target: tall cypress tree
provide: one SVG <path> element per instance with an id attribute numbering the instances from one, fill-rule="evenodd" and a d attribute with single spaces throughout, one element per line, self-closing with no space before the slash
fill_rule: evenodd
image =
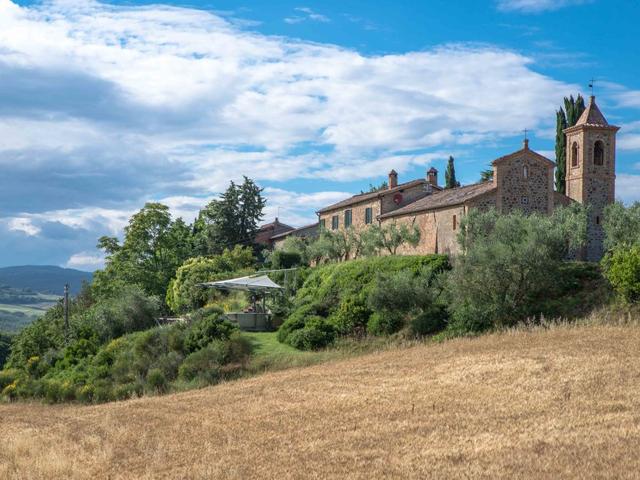
<path id="1" fill-rule="evenodd" d="M 458 187 L 461 185 L 456 179 L 455 169 L 454 162 L 454 158 L 450 155 L 448 162 L 447 167 L 445 171 L 445 187 L 446 189 Z"/>
<path id="2" fill-rule="evenodd" d="M 561 193 L 565 193 L 566 189 L 566 136 L 563 132 L 564 129 L 574 126 L 586 108 L 584 99 L 579 93 L 575 99 L 572 95 L 568 98 L 564 97 L 564 110 L 562 107 L 557 111 L 556 134 L 556 143 L 555 147 L 557 168 L 556 171 L 556 190 Z"/>

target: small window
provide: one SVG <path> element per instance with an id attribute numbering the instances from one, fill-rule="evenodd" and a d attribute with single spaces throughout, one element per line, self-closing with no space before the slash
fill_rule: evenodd
<path id="1" fill-rule="evenodd" d="M 321 219 L 319 223 L 321 229 L 324 229 L 326 225 L 325 224 L 325 219 Z"/>
<path id="2" fill-rule="evenodd" d="M 365 211 L 365 224 L 370 224 L 372 223 L 373 215 L 372 209 L 371 207 L 367 207 Z"/>
<path id="3" fill-rule="evenodd" d="M 604 146 L 602 141 L 599 140 L 595 142 L 594 146 L 594 150 L 593 157 L 594 165 L 599 166 L 605 165 L 604 164 Z"/>
<path id="4" fill-rule="evenodd" d="M 599 225 L 600 225 L 600 217 L 598 216 L 596 216 L 596 224 Z"/>
<path id="5" fill-rule="evenodd" d="M 346 210 L 344 214 L 344 224 L 345 228 L 347 228 L 351 226 L 352 222 L 352 210 Z"/>
<path id="6" fill-rule="evenodd" d="M 523 178 L 526 179 L 528 178 L 528 167 L 526 164 L 523 168 Z"/>
<path id="7" fill-rule="evenodd" d="M 339 219 L 338 215 L 334 215 L 333 217 L 332 215 L 332 230 L 337 230 L 339 226 Z"/>
<path id="8" fill-rule="evenodd" d="M 522 196 L 521 199 L 521 204 L 526 205 L 529 203 L 528 198 L 528 196 Z"/>
<path id="9" fill-rule="evenodd" d="M 455 215 L 453 215 L 452 220 L 452 226 L 453 230 L 456 230 L 457 228 L 457 216 Z"/>
<path id="10" fill-rule="evenodd" d="M 572 143 L 571 154 L 571 166 L 573 167 L 577 167 L 578 165 L 578 147 L 577 142 Z"/>

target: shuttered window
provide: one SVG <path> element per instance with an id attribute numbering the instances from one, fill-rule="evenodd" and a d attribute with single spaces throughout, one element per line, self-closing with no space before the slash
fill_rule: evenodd
<path id="1" fill-rule="evenodd" d="M 325 219 L 321 219 L 319 223 L 320 224 L 320 228 L 323 229 L 325 228 Z"/>
<path id="2" fill-rule="evenodd" d="M 346 210 L 344 214 L 344 224 L 345 228 L 347 228 L 351 226 L 352 222 L 352 210 Z"/>
<path id="3" fill-rule="evenodd" d="M 367 207 L 365 211 L 365 224 L 371 224 L 372 222 L 372 209 L 371 207 Z"/>
<path id="4" fill-rule="evenodd" d="M 335 216 L 332 216 L 332 230 L 334 230 L 338 229 L 339 225 L 339 218 L 337 215 L 333 215 Z"/>

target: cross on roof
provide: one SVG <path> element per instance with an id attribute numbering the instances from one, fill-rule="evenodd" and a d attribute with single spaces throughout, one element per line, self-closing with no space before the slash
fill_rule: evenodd
<path id="1" fill-rule="evenodd" d="M 528 129 L 525 128 L 523 131 L 524 133 L 524 139 L 527 140 L 527 135 Z"/>
<path id="2" fill-rule="evenodd" d="M 594 94 L 594 90 L 595 80 L 596 82 L 595 78 L 592 78 L 590 81 L 589 85 L 588 85 L 591 90 L 591 96 L 595 95 Z"/>

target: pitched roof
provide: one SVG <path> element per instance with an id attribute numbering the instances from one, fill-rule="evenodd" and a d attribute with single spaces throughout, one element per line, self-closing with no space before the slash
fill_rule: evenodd
<path id="1" fill-rule="evenodd" d="M 490 181 L 471 185 L 444 190 L 422 198 L 406 206 L 380 216 L 380 218 L 386 218 L 403 215 L 450 206 L 458 205 L 484 194 L 493 191 L 497 187 Z"/>
<path id="2" fill-rule="evenodd" d="M 595 102 L 595 96 L 592 95 L 588 105 L 576 123 L 576 126 L 580 125 L 597 126 L 609 126 L 607 121 Z"/>
<path id="3" fill-rule="evenodd" d="M 316 213 L 323 213 L 341 208 L 358 203 L 381 197 L 391 193 L 395 193 L 404 189 L 428 183 L 426 179 L 417 179 L 412 181 L 400 184 L 396 187 L 388 189 L 355 195 L 351 197 L 321 209 Z M 441 189 L 441 187 L 434 186 L 434 189 Z"/>
<path id="4" fill-rule="evenodd" d="M 529 141 L 525 140 L 525 146 L 521 149 L 517 151 L 507 155 L 505 155 L 496 159 L 491 163 L 494 165 L 505 160 L 513 158 L 524 153 L 525 153 L 552 166 L 555 166 L 555 162 L 540 154 L 528 148 L 528 142 Z"/>
<path id="5" fill-rule="evenodd" d="M 271 240 L 274 240 L 287 237 L 287 236 L 303 232 L 307 230 L 311 231 L 313 234 L 313 230 L 319 228 L 319 222 L 317 222 L 312 224 L 297 228 L 271 236 Z"/>

